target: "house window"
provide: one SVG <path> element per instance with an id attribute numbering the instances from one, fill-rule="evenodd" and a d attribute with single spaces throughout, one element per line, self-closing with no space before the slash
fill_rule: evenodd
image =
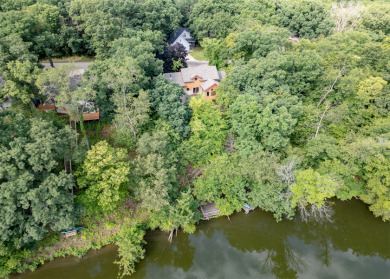
<path id="1" fill-rule="evenodd" d="M 186 37 L 186 33 L 183 33 L 183 37 Z"/>
<path id="2" fill-rule="evenodd" d="M 197 81 L 198 79 L 196 76 L 194 80 Z"/>
<path id="3" fill-rule="evenodd" d="M 187 86 L 186 90 L 189 91 L 190 90 Z"/>
<path id="4" fill-rule="evenodd" d="M 193 90 L 193 94 L 195 94 L 199 92 L 199 87 L 194 87 Z"/>
<path id="5" fill-rule="evenodd" d="M 209 97 L 209 91 L 207 91 L 207 97 Z"/>

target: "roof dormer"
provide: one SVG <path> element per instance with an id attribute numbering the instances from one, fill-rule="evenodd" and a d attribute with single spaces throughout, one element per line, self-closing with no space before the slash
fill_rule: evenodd
<path id="1" fill-rule="evenodd" d="M 191 79 L 195 81 L 203 79 L 202 78 L 202 77 L 198 75 L 196 75 L 191 78 Z"/>

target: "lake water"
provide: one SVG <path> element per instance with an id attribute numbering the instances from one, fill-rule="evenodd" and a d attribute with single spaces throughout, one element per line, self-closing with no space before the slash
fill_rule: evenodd
<path id="1" fill-rule="evenodd" d="M 237 213 L 228 218 L 224 217 L 200 222 L 196 233 L 191 235 L 180 232 L 170 245 L 167 241 L 168 235 L 158 231 L 149 231 L 146 236 L 146 258 L 136 265 L 137 272 L 128 278 L 179 278 L 246 278 L 352 278 L 377 279 L 390 279 L 390 224 L 375 218 L 363 203 L 355 200 L 346 202 L 337 201 L 334 206 L 336 212 L 333 223 L 304 223 L 298 218 L 291 221 L 284 221 L 277 223 L 270 213 L 259 210 L 252 211 L 248 214 Z M 13 277 L 19 279 L 84 279 L 91 278 L 98 279 L 117 278 L 118 268 L 113 262 L 117 259 L 116 245 L 109 245 L 100 250 L 92 251 L 82 259 L 71 257 L 57 259 L 42 266 L 33 272 L 29 272 Z"/>

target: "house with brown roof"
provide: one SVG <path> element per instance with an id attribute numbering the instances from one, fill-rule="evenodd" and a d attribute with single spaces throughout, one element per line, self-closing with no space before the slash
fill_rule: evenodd
<path id="1" fill-rule="evenodd" d="M 211 99 L 211 100 L 216 98 L 216 88 L 218 87 L 219 83 L 226 75 L 224 71 L 218 71 L 216 67 L 217 66 L 201 65 L 196 67 L 182 68 L 180 72 L 174 73 L 167 73 L 163 74 L 168 81 L 177 83 L 182 87 L 187 96 L 195 96 L 199 94 L 203 95 L 205 99 Z"/>

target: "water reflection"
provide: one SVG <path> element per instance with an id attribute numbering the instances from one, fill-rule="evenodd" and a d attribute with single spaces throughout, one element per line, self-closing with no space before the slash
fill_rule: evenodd
<path id="1" fill-rule="evenodd" d="M 130 279 L 142 278 L 269 278 L 390 278 L 390 225 L 373 217 L 364 204 L 357 201 L 347 203 L 335 202 L 336 215 L 333 223 L 303 223 L 298 219 L 276 223 L 271 214 L 257 210 L 247 215 L 241 213 L 231 216 L 230 220 L 222 218 L 201 222 L 196 233 L 191 236 L 181 232 L 170 245 L 167 241 L 168 235 L 160 232 L 148 232 L 146 238 L 147 242 L 145 259 L 137 265 L 137 272 Z M 24 279 L 67 278 L 95 278 L 115 278 L 119 269 L 112 263 L 116 258 L 116 249 L 101 250 L 99 255 L 92 255 L 75 263 L 69 258 L 50 263 L 32 273 L 27 273 L 18 277 Z M 55 273 L 56 277 L 50 277 Z"/>

